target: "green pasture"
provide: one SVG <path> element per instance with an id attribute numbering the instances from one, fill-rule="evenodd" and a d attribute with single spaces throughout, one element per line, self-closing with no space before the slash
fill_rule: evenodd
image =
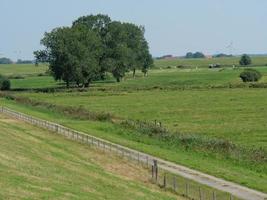
<path id="1" fill-rule="evenodd" d="M 129 119 L 153 122 L 155 120 L 162 122 L 163 126 L 174 132 L 197 135 L 218 139 L 224 139 L 245 148 L 254 148 L 267 150 L 267 126 L 266 122 L 267 114 L 266 104 L 267 96 L 265 86 L 267 82 L 267 67 L 261 65 L 255 68 L 263 74 L 261 81 L 255 84 L 261 88 L 250 88 L 249 85 L 241 82 L 239 75 L 244 69 L 239 67 L 235 68 L 227 67 L 219 69 L 197 68 L 179 69 L 175 68 L 167 69 L 154 69 L 149 71 L 148 77 L 144 77 L 140 71 L 134 79 L 130 72 L 121 83 L 116 83 L 112 77 L 105 81 L 94 82 L 89 90 L 79 92 L 75 89 L 62 90 L 52 93 L 45 93 L 29 91 L 19 92 L 12 91 L 11 94 L 20 97 L 25 97 L 37 102 L 45 102 L 49 104 L 70 107 L 79 107 L 84 110 L 89 111 L 112 113 L 113 120 L 122 119 Z M 262 164 L 253 164 L 241 161 L 233 160 L 224 156 L 204 151 L 198 151 L 172 146 L 162 141 L 141 134 L 135 131 L 124 128 L 116 123 L 84 120 L 68 117 L 52 110 L 47 107 L 24 105 L 2 98 L 1 104 L 48 120 L 55 121 L 62 124 L 117 143 L 149 153 L 198 170 L 266 192 L 267 178 L 266 162 Z M 22 79 L 11 79 L 13 89 L 28 89 L 62 87 L 62 83 L 56 82 L 49 76 L 38 76 L 34 74 Z"/>
<path id="2" fill-rule="evenodd" d="M 127 129 L 113 123 L 75 119 L 76 118 L 70 118 L 63 114 L 58 113 L 50 109 L 36 106 L 22 105 L 9 100 L 1 99 L 1 104 L 10 108 L 44 119 L 59 123 L 71 128 L 82 131 L 84 132 L 122 145 L 166 159 L 201 171 L 219 177 L 256 189 L 267 192 L 267 176 L 266 163 L 257 165 L 249 164 L 246 162 L 232 160 L 224 157 L 224 156 L 203 151 L 195 151 L 174 146 L 167 144 L 163 141 L 152 138 L 135 131 Z"/>
<path id="3" fill-rule="evenodd" d="M 126 92 L 86 92 L 80 93 L 76 92 L 70 93 L 52 93 L 48 94 L 42 93 L 28 93 L 20 94 L 34 100 L 58 105 L 69 106 L 82 106 L 85 110 L 111 113 L 116 116 L 127 119 L 144 120 L 153 122 L 154 120 L 161 121 L 163 125 L 175 131 L 197 134 L 226 139 L 242 145 L 263 147 L 267 150 L 267 125 L 265 121 L 267 117 L 267 110 L 266 106 L 267 98 L 267 94 L 266 89 L 247 89 L 229 89 L 197 90 L 161 91 L 162 90 L 150 91 Z"/>
<path id="4" fill-rule="evenodd" d="M 30 76 L 37 75 L 41 73 L 45 73 L 47 71 L 48 67 L 47 65 L 41 64 L 37 66 L 36 66 L 33 64 L 0 64 L 0 74 L 7 76 L 12 76 L 10 75 L 17 76 L 15 75 Z"/>
<path id="5" fill-rule="evenodd" d="M 225 57 L 221 58 L 210 58 L 190 59 L 181 58 L 171 59 L 163 59 L 155 60 L 155 67 L 158 68 L 163 68 L 172 67 L 174 68 L 178 66 L 191 67 L 189 68 L 203 67 L 207 67 L 211 64 L 219 64 L 223 66 L 225 66 L 232 67 L 233 65 L 238 66 L 239 64 L 240 57 Z M 257 66 L 263 65 L 267 66 L 267 56 L 253 56 L 251 57 L 252 61 L 252 65 L 259 65 Z"/>

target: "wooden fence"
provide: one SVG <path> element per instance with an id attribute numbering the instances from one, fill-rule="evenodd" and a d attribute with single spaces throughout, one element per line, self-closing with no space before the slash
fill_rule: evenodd
<path id="1" fill-rule="evenodd" d="M 33 117 L 1 106 L 0 111 L 1 112 L 19 120 L 21 120 L 31 124 L 48 130 L 58 134 L 62 135 L 67 138 L 87 144 L 98 148 L 104 151 L 116 153 L 120 156 L 129 160 L 129 162 L 135 162 L 145 167 L 150 171 L 151 181 L 154 183 L 167 190 L 171 190 L 176 193 L 183 196 L 193 200 L 236 200 L 239 199 L 230 194 L 204 185 L 193 181 L 178 174 L 174 174 L 174 171 L 168 170 L 170 167 L 170 163 L 147 154 L 139 152 L 129 148 L 95 137 L 66 127 L 62 125 Z"/>

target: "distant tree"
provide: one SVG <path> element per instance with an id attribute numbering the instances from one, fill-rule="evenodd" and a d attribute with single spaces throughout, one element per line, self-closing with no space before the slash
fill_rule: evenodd
<path id="1" fill-rule="evenodd" d="M 26 60 L 18 59 L 16 62 L 16 64 L 31 64 L 34 62 L 31 60 Z"/>
<path id="2" fill-rule="evenodd" d="M 186 58 L 204 58 L 205 56 L 203 53 L 199 52 L 191 53 L 193 52 L 188 52 L 185 57 Z"/>
<path id="3" fill-rule="evenodd" d="M 261 79 L 262 75 L 260 72 L 254 69 L 248 69 L 244 70 L 240 75 L 240 79 L 241 78 L 243 82 L 256 82 Z"/>
<path id="4" fill-rule="evenodd" d="M 240 65 L 246 66 L 251 64 L 252 62 L 250 56 L 246 54 L 244 54 L 243 56 L 242 54 L 240 61 L 239 60 Z"/>
<path id="5" fill-rule="evenodd" d="M 2 58 L 0 58 L 0 64 L 12 64 L 13 63 L 11 59 L 4 57 Z"/>
<path id="6" fill-rule="evenodd" d="M 201 52 L 197 52 L 194 54 L 194 58 L 205 58 L 205 55 Z"/>
<path id="7" fill-rule="evenodd" d="M 220 53 L 213 56 L 215 58 L 230 57 L 233 57 L 233 55 L 229 54 Z"/>
<path id="8" fill-rule="evenodd" d="M 193 58 L 193 53 L 192 52 L 188 52 L 185 57 L 186 58 Z"/>

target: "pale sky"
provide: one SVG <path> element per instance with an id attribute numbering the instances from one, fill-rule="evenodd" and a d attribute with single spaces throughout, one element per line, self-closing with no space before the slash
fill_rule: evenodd
<path id="1" fill-rule="evenodd" d="M 165 54 L 182 55 L 189 51 L 201 51 L 207 54 L 213 54 L 222 52 L 238 54 L 245 53 L 267 53 L 267 0 L 134 0 L 25 0 L 0 0 L 0 57 L 6 56 L 15 60 L 19 58 L 26 59 L 33 59 L 32 52 L 41 48 L 40 41 L 45 31 L 51 31 L 53 28 L 61 26 L 69 26 L 76 19 L 80 16 L 92 14 L 107 14 L 114 20 L 129 22 L 145 26 L 146 30 L 146 37 L 149 43 L 150 49 L 153 56 L 160 56 Z M 232 48 L 226 47 L 232 43 Z"/>

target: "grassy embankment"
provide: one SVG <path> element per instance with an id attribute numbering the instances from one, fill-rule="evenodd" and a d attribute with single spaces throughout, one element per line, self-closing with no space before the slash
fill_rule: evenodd
<path id="1" fill-rule="evenodd" d="M 113 155 L 106 155 L 96 150 L 85 145 L 70 141 L 46 131 L 0 115 L 0 174 L 1 178 L 0 185 L 0 199 L 150 199 L 184 199 L 161 190 L 157 187 L 151 184 L 149 180 L 149 175 L 146 170 L 119 158 Z"/>

